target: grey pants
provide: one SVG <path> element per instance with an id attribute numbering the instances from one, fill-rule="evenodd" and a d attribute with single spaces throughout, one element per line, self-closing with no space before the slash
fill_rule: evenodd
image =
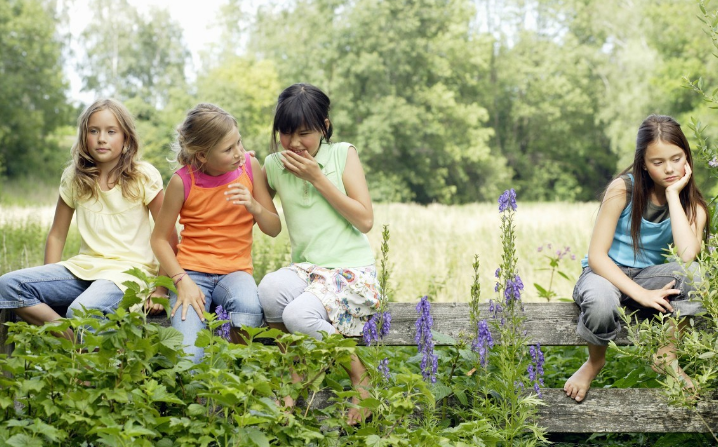
<path id="1" fill-rule="evenodd" d="M 261 281 L 258 287 L 259 299 L 264 312 L 267 323 L 284 323 L 285 327 L 292 333 L 297 332 L 307 334 L 317 339 L 321 339 L 320 330 L 332 334 L 336 332 L 320 299 L 315 295 L 305 291 L 308 284 L 293 271 L 287 268 L 282 268 L 277 271 L 266 275 Z"/>
<path id="2" fill-rule="evenodd" d="M 608 280 L 592 271 L 590 267 L 585 267 L 573 291 L 573 299 L 580 306 L 577 334 L 593 345 L 608 345 L 609 341 L 614 339 L 621 327 L 618 306 L 625 306 L 645 311 L 645 308 L 623 293 Z M 701 302 L 689 300 L 689 292 L 693 291 L 700 280 L 698 273 L 698 264 L 694 262 L 684 268 L 676 262 L 670 262 L 641 269 L 619 266 L 626 275 L 638 284 L 648 290 L 660 289 L 670 282 L 676 280 L 673 288 L 681 291 L 680 295 L 671 296 L 671 305 L 680 311 L 681 316 L 695 315 L 703 310 Z M 650 308 L 653 313 L 658 312 Z"/>

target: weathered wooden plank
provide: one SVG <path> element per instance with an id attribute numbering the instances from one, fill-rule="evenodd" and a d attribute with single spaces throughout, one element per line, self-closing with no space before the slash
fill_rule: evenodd
<path id="1" fill-rule="evenodd" d="M 573 303 L 524 303 L 524 314 L 526 318 L 524 327 L 531 343 L 540 343 L 547 346 L 586 345 L 585 341 L 576 334 L 576 329 L 579 311 L 578 306 Z M 435 303 L 430 307 L 434 323 L 434 330 L 456 338 L 461 332 L 470 333 L 474 331 L 470 326 L 470 316 L 468 303 Z M 389 307 L 392 317 L 390 334 L 385 339 L 385 344 L 400 346 L 414 344 L 415 324 L 418 315 L 415 308 L 416 304 L 408 303 L 390 303 Z M 616 345 L 626 345 L 630 344 L 626 336 L 626 331 L 624 326 L 616 339 Z M 490 319 L 491 315 L 488 304 L 480 304 L 480 319 Z M 680 309 L 680 305 L 675 306 Z"/>
<path id="2" fill-rule="evenodd" d="M 681 432 L 704 433 L 709 432 L 708 427 L 718 427 L 718 392 L 714 391 L 706 396 L 698 404 L 695 410 L 669 405 L 659 389 L 591 389 L 584 402 L 578 403 L 566 396 L 562 389 L 542 389 L 544 406 L 539 407 L 539 425 L 551 433 L 660 433 Z M 330 391 L 324 390 L 316 394 L 312 401 L 312 408 L 324 408 L 329 405 Z"/>
<path id="3" fill-rule="evenodd" d="M 525 329 L 531 343 L 540 343 L 546 346 L 560 346 L 585 345 L 585 341 L 576 335 L 576 327 L 579 310 L 574 303 L 524 303 Z M 461 332 L 471 333 L 468 303 L 433 303 L 431 309 L 435 331 L 457 338 Z M 388 346 L 414 346 L 415 323 L 418 315 L 414 303 L 390 303 L 388 309 L 392 316 L 391 329 L 384 341 Z M 626 331 L 623 327 L 616 340 L 617 345 L 626 345 L 630 344 L 626 337 Z M 166 326 L 170 324 L 165 316 L 153 316 L 147 320 Z M 488 304 L 480 304 L 480 318 L 490 319 L 491 315 L 488 309 Z M 3 325 L 0 329 L 0 343 L 4 346 L 7 328 Z M 1 318 L 9 314 L 3 311 Z M 676 308 L 680 308 L 680 304 L 675 303 Z"/>
<path id="4" fill-rule="evenodd" d="M 13 348 L 12 344 L 9 345 L 5 343 L 7 339 L 8 331 L 8 327 L 4 324 L 9 321 L 14 321 L 14 316 L 11 310 L 7 309 L 2 309 L 0 312 L 0 354 L 4 354 L 11 355 Z"/>
<path id="5" fill-rule="evenodd" d="M 690 409 L 669 405 L 659 389 L 612 388 L 608 389 L 591 389 L 583 402 L 578 403 L 567 397 L 561 389 L 543 389 L 543 400 L 546 405 L 540 408 L 540 424 L 550 432 L 590 433 L 619 432 L 667 433 L 672 432 L 708 432 L 708 426 L 715 430 L 718 425 L 718 392 L 714 391 L 707 393 L 698 403 L 696 409 Z"/>

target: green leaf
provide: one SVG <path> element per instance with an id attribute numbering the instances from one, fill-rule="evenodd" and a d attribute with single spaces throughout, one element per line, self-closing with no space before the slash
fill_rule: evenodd
<path id="1" fill-rule="evenodd" d="M 443 345 L 455 345 L 457 344 L 456 340 L 452 337 L 448 335 L 432 330 L 431 332 L 434 340 L 436 344 Z"/>
<path id="2" fill-rule="evenodd" d="M 17 434 L 5 441 L 8 446 L 15 447 L 43 447 L 44 443 L 40 439 L 32 438 L 25 434 Z"/>
<path id="3" fill-rule="evenodd" d="M 468 399 L 466 395 L 465 391 L 463 388 L 455 387 L 453 390 L 455 395 L 460 402 L 464 406 L 468 405 Z"/>
<path id="4" fill-rule="evenodd" d="M 254 428 L 246 428 L 247 434 L 254 444 L 260 447 L 270 447 L 269 441 L 265 435 L 260 431 Z"/>
<path id="5" fill-rule="evenodd" d="M 438 382 L 431 385 L 431 389 L 434 396 L 437 401 L 442 399 L 452 394 L 453 392 L 452 388 Z"/>
<path id="6" fill-rule="evenodd" d="M 182 349 L 184 337 L 180 331 L 173 327 L 159 327 L 158 332 L 158 342 L 162 345 L 173 350 L 178 350 Z"/>
<path id="7" fill-rule="evenodd" d="M 712 351 L 708 351 L 703 353 L 698 356 L 701 359 L 709 359 L 715 357 L 716 353 Z"/>
<path id="8" fill-rule="evenodd" d="M 202 405 L 197 404 L 193 403 L 188 406 L 188 414 L 191 416 L 198 416 L 203 414 L 206 412 L 206 408 Z"/>
<path id="9" fill-rule="evenodd" d="M 358 405 L 363 408 L 367 408 L 371 410 L 377 410 L 381 405 L 381 401 L 377 399 L 373 398 L 368 398 L 361 400 L 361 401 Z"/>

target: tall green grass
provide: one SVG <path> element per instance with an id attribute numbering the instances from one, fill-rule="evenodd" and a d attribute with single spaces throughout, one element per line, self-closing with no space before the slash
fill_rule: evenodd
<path id="1" fill-rule="evenodd" d="M 411 302 L 424 295 L 441 302 L 468 301 L 473 272 L 472 264 L 475 253 L 479 255 L 481 263 L 480 274 L 484 301 L 493 296 L 494 273 L 500 261 L 499 214 L 495 204 L 476 204 L 461 206 L 398 204 L 376 204 L 375 209 L 375 224 L 368 237 L 375 253 L 379 254 L 382 225 L 388 225 L 391 233 L 390 254 L 393 300 Z M 549 265 L 544 251 L 538 254 L 537 247 L 551 243 L 554 250 L 568 245 L 576 256 L 575 262 L 565 257 L 561 269 L 575 279 L 580 272 L 580 259 L 586 252 L 596 210 L 597 204 L 535 203 L 519 203 L 517 215 L 517 240 L 519 273 L 525 285 L 525 300 L 539 300 L 532 283 L 548 287 L 550 272 L 544 269 Z M 50 225 L 54 208 L 50 206 L 0 206 L 0 224 L 2 251 L 0 259 L 0 273 L 42 264 L 45 238 Z M 285 226 L 278 238 L 269 238 L 256 229 L 253 249 L 254 275 L 258 281 L 267 273 L 289 263 L 289 242 Z M 574 282 L 554 276 L 554 289 L 559 296 L 570 297 Z M 64 253 L 65 258 L 79 251 L 79 236 L 73 224 Z"/>

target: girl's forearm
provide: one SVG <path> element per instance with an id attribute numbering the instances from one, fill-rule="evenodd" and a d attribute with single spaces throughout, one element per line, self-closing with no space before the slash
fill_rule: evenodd
<path id="1" fill-rule="evenodd" d="M 699 253 L 701 248 L 701 235 L 696 235 L 680 202 L 678 194 L 667 194 L 666 196 L 670 214 L 672 234 L 677 255 L 685 262 L 690 262 L 694 260 Z"/>
<path id="2" fill-rule="evenodd" d="M 49 234 L 46 241 L 44 259 L 44 264 L 50 264 L 60 262 L 62 259 L 62 253 L 64 248 L 65 240 L 57 237 L 51 234 Z"/>
<path id="3" fill-rule="evenodd" d="M 253 214 L 255 221 L 262 232 L 272 237 L 276 237 L 281 231 L 281 221 L 277 213 L 273 213 L 265 208 L 257 202 L 258 206 L 258 213 Z"/>
<path id="4" fill-rule="evenodd" d="M 360 202 L 341 192 L 326 176 L 323 176 L 313 183 L 318 192 L 327 200 L 332 207 L 350 223 L 363 233 L 369 232 L 373 226 L 373 210 L 367 208 Z"/>
<path id="5" fill-rule="evenodd" d="M 175 275 L 184 271 L 177 261 L 175 252 L 169 240 L 167 239 L 153 237 L 151 240 L 151 247 L 156 257 L 160 264 L 160 273 L 168 276 Z"/>
<path id="6" fill-rule="evenodd" d="M 594 272 L 609 281 L 623 293 L 635 300 L 639 296 L 646 290 L 627 276 L 606 254 L 602 255 L 597 255 L 589 253 L 589 265 Z"/>

